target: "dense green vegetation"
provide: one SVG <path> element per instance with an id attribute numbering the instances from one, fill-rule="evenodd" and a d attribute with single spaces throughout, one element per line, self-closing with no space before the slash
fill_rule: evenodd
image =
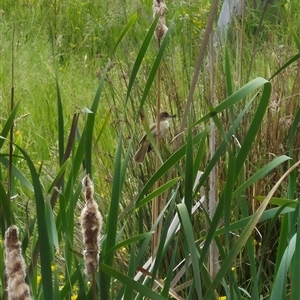
<path id="1" fill-rule="evenodd" d="M 27 271 L 26 281 L 34 299 L 227 299 L 300 299 L 299 253 L 300 249 L 298 185 L 299 143 L 300 38 L 299 7 L 297 0 L 281 2 L 271 1 L 265 12 L 262 7 L 254 8 L 249 2 L 243 19 L 233 22 L 226 45 L 212 48 L 208 45 L 195 90 L 185 129 L 180 131 L 199 52 L 211 7 L 211 1 L 167 1 L 167 24 L 169 30 L 159 49 L 153 37 L 157 20 L 153 20 L 151 0 L 137 2 L 123 1 L 15 1 L 3 0 L 0 9 L 1 42 L 0 103 L 0 220 L 1 224 L 0 253 L 4 257 L 4 242 L 6 229 L 13 224 L 18 225 Z M 85 275 L 83 255 L 84 246 L 80 225 L 80 215 L 85 202 L 81 182 L 86 173 L 90 174 L 95 186 L 95 198 L 103 218 L 99 270 L 94 277 Z M 161 104 L 159 108 L 177 114 L 165 142 L 149 155 L 143 165 L 134 164 L 133 157 L 144 129 L 139 117 L 142 110 L 150 124 L 155 119 L 158 98 Z M 0 297 L 5 299 L 6 279 L 4 275 L 4 261 L 0 258 Z M 208 211 L 210 188 L 216 192 L 217 204 L 213 219 Z M 156 223 L 152 221 L 151 206 L 161 200 L 161 213 Z M 153 249 L 152 235 L 160 227 L 161 235 L 157 249 Z M 150 270 L 144 264 L 154 255 L 156 259 Z M 214 135 L 216 142 L 213 153 L 210 144 Z"/>

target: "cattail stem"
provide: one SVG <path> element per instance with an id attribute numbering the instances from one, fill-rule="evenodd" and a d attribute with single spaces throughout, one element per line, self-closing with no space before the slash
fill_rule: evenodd
<path id="1" fill-rule="evenodd" d="M 157 39 L 158 48 L 160 48 L 161 42 L 168 29 L 165 24 L 166 20 L 165 16 L 167 9 L 164 0 L 153 0 L 153 18 L 159 17 L 159 18 L 155 33 L 156 41 Z M 156 107 L 157 115 L 156 124 L 157 130 L 156 143 L 158 150 L 160 147 L 160 141 L 159 137 L 160 127 L 160 118 L 159 120 L 161 101 L 161 69 L 159 65 L 158 69 L 157 82 L 157 100 Z M 152 225 L 159 215 L 163 205 L 162 200 L 162 196 L 160 195 L 155 198 L 152 205 Z M 156 253 L 159 242 L 161 229 L 161 223 L 159 223 L 153 235 L 152 246 L 152 256 L 155 257 Z M 160 166 L 160 160 L 158 156 L 156 158 L 156 163 L 155 167 L 157 171 Z M 155 183 L 155 188 L 157 189 L 161 186 L 161 181 L 159 180 Z"/>

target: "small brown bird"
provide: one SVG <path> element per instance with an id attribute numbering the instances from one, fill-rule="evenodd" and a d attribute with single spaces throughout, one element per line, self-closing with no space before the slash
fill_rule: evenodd
<path id="1" fill-rule="evenodd" d="M 141 139 L 140 142 L 140 146 L 136 153 L 135 154 L 134 158 L 135 162 L 140 164 L 144 162 L 145 157 L 146 153 L 151 151 L 152 149 L 151 143 L 147 137 L 147 136 L 146 132 Z M 159 137 L 162 139 L 166 134 L 169 128 L 169 119 L 172 118 L 176 117 L 176 115 L 170 115 L 168 112 L 164 111 L 160 113 L 159 118 L 160 125 L 159 126 Z M 151 125 L 150 130 L 154 138 L 158 135 L 157 130 L 156 122 Z"/>

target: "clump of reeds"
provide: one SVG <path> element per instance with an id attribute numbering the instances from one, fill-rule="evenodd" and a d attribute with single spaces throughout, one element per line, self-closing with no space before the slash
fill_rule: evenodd
<path id="1" fill-rule="evenodd" d="M 5 249 L 5 271 L 7 278 L 7 291 L 9 300 L 29 300 L 31 299 L 29 286 L 25 282 L 26 272 L 26 268 L 24 259 L 21 252 L 21 243 L 18 236 L 18 227 L 12 224 L 7 230 L 5 234 L 5 243 L 4 241 Z"/>
<path id="2" fill-rule="evenodd" d="M 166 33 L 168 29 L 168 28 L 166 25 L 166 17 L 165 17 L 167 9 L 166 5 L 164 0 L 153 0 L 153 18 L 159 17 L 158 23 L 156 28 L 155 35 L 159 43 Z"/>
<path id="3" fill-rule="evenodd" d="M 91 180 L 89 175 L 86 175 L 82 182 L 83 187 L 85 190 L 85 198 L 86 202 L 84 207 L 81 213 L 81 224 L 83 237 L 83 241 L 85 246 L 84 256 L 85 266 L 85 273 L 88 275 L 94 275 L 97 271 L 99 260 L 100 244 L 99 246 L 100 238 L 100 234 L 102 227 L 102 217 L 99 211 L 98 206 L 93 197 L 94 191 L 94 186 Z"/>

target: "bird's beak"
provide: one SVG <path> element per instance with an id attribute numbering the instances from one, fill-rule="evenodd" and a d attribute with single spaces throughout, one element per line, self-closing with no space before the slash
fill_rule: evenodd
<path id="1" fill-rule="evenodd" d="M 174 118 L 178 115 L 169 115 L 170 118 Z"/>

